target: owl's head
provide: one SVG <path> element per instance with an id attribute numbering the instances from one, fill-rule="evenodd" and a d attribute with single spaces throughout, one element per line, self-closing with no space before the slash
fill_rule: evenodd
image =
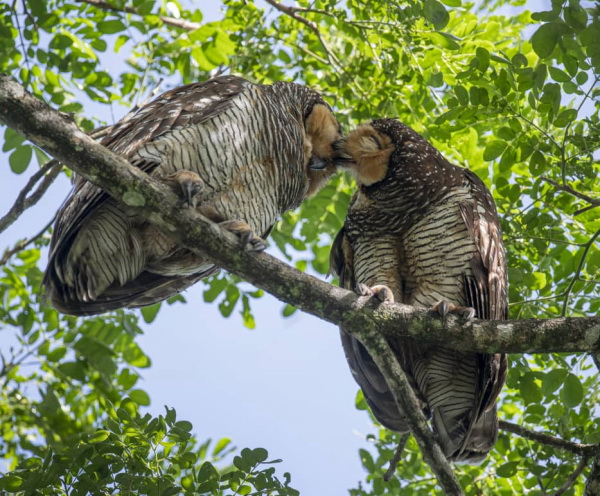
<path id="1" fill-rule="evenodd" d="M 391 135 L 386 131 L 389 126 L 387 121 L 395 121 L 391 119 L 382 119 L 361 125 L 335 144 L 335 158 L 336 162 L 347 168 L 353 173 L 358 184 L 362 186 L 370 186 L 383 180 L 387 174 L 392 154 L 396 147 Z"/>
<path id="2" fill-rule="evenodd" d="M 336 171 L 338 165 L 334 160 L 334 144 L 341 139 L 341 126 L 333 114 L 329 106 L 323 103 L 316 103 L 305 119 L 305 130 L 304 153 L 308 182 L 307 196 L 311 196 L 323 187 L 327 181 Z"/>

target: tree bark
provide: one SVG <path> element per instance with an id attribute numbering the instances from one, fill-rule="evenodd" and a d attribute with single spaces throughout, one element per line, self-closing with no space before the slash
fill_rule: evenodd
<path id="1" fill-rule="evenodd" d="M 446 494 L 457 495 L 463 494 L 456 478 L 429 428 L 416 398 L 385 337 L 402 335 L 451 348 L 484 352 L 575 352 L 600 350 L 600 317 L 508 321 L 496 322 L 473 320 L 466 322 L 451 316 L 444 320 L 434 317 L 426 310 L 398 304 L 379 304 L 373 299 L 362 297 L 303 273 L 265 253 L 244 252 L 241 248 L 239 239 L 208 220 L 192 209 L 182 207 L 181 201 L 169 188 L 145 174 L 80 131 L 70 118 L 52 109 L 26 92 L 21 85 L 8 76 L 0 75 L 0 121 L 16 130 L 70 168 L 130 207 L 137 208 L 140 214 L 167 233 L 188 249 L 213 261 L 218 265 L 301 310 L 340 326 L 363 342 L 386 377 L 399 409 L 405 416 L 426 460 L 432 468 Z"/>

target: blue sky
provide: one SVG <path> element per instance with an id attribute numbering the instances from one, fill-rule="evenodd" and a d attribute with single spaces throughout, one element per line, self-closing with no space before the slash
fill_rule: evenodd
<path id="1" fill-rule="evenodd" d="M 153 414 L 164 413 L 164 405 L 176 408 L 179 420 L 190 420 L 199 439 L 229 437 L 237 447 L 265 447 L 271 458 L 283 458 L 283 463 L 278 466 L 279 473 L 290 471 L 293 485 L 304 495 L 342 495 L 365 476 L 358 457 L 358 449 L 367 446 L 364 436 L 374 430 L 367 414 L 354 409 L 354 400 L 357 389 L 343 355 L 337 328 L 310 316 L 298 312 L 288 319 L 280 317 L 283 304 L 268 295 L 252 302 L 257 324 L 253 332 L 245 328 L 236 314 L 224 320 L 215 304 L 204 303 L 202 297 L 203 284 L 198 284 L 185 293 L 188 303 L 163 307 L 154 323 L 144 326 L 145 333 L 138 341 L 152 361 L 152 367 L 142 371 L 143 381 L 138 385 L 149 393 L 152 403 L 150 410 Z M 50 219 L 71 189 L 65 176 L 56 181 L 43 199 L 0 236 L 0 250 L 39 231 Z M 0 153 L 0 217 L 8 210 L 27 180 L 35 170 L 33 162 L 24 174 L 17 176 L 10 171 L 7 155 Z M 109 122 L 124 115 L 128 109 L 93 105 L 87 109 L 87 115 Z M 218 2 L 202 2 L 201 6 L 207 22 L 219 17 Z M 12 340 L 6 331 L 0 334 L 0 348 L 5 349 Z M 121 68 L 107 64 L 105 68 L 116 75 Z"/>

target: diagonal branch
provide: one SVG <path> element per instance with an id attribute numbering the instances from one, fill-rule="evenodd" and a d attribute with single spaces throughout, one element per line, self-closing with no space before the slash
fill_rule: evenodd
<path id="1" fill-rule="evenodd" d="M 499 425 L 500 429 L 517 435 L 521 437 L 565 451 L 567 451 L 577 455 L 590 456 L 594 454 L 598 449 L 598 445 L 582 444 L 565 440 L 552 435 L 534 431 L 517 424 L 502 420 L 500 420 Z"/>
<path id="2" fill-rule="evenodd" d="M 238 238 L 205 218 L 192 209 L 182 209 L 180 200 L 170 189 L 108 150 L 80 131 L 74 123 L 29 94 L 21 85 L 8 76 L 0 75 L 0 122 L 12 127 L 76 172 L 101 187 L 109 194 L 132 208 L 192 252 L 212 260 L 220 266 L 284 301 L 322 319 L 340 326 L 363 342 L 388 381 L 400 410 L 404 413 L 426 460 L 432 467 L 447 494 L 463 494 L 424 419 L 413 392 L 384 338 L 401 335 L 456 349 L 491 352 L 504 351 L 528 352 L 571 351 L 600 351 L 600 317 L 493 322 L 476 320 L 465 322 L 450 316 L 444 320 L 430 316 L 427 310 L 396 304 L 377 304 L 372 301 L 303 273 L 267 254 L 241 251 Z"/>
<path id="3" fill-rule="evenodd" d="M 567 184 L 562 185 L 555 181 L 551 179 L 541 175 L 541 179 L 551 185 L 556 189 L 570 194 L 576 197 L 589 203 L 590 205 L 582 209 L 576 211 L 573 215 L 577 215 L 582 212 L 591 208 L 600 207 L 600 199 L 594 198 L 587 195 L 576 190 Z"/>
<path id="4" fill-rule="evenodd" d="M 128 13 L 138 15 L 142 15 L 138 10 L 132 7 L 128 6 L 121 7 L 115 6 L 104 0 L 78 0 L 82 3 L 85 3 L 104 10 L 109 10 L 111 11 Z M 164 24 L 190 31 L 201 28 L 201 24 L 189 21 L 183 19 L 179 19 L 167 16 L 159 16 L 160 19 Z"/>
<path id="5" fill-rule="evenodd" d="M 37 171 L 32 175 L 23 189 L 19 194 L 10 210 L 0 220 L 0 233 L 7 229 L 11 225 L 22 215 L 24 211 L 36 204 L 42 197 L 61 171 L 62 167 L 56 160 L 51 160 L 45 164 Z M 35 191 L 29 197 L 28 195 L 40 180 L 41 178 L 41 182 Z"/>

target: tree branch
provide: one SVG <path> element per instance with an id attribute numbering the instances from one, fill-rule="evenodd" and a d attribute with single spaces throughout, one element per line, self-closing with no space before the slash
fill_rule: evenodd
<path id="1" fill-rule="evenodd" d="M 600 493 L 600 451 L 598 451 L 595 456 L 593 464 L 587 480 L 585 489 L 584 496 L 598 496 Z"/>
<path id="2" fill-rule="evenodd" d="M 499 425 L 500 429 L 517 435 L 524 438 L 578 455 L 587 456 L 592 456 L 598 449 L 598 445 L 593 445 L 576 443 L 562 439 L 552 435 L 538 432 L 528 429 L 520 425 L 509 422 L 508 421 L 500 420 Z"/>
<path id="3" fill-rule="evenodd" d="M 153 223 L 168 232 L 189 249 L 211 259 L 224 268 L 291 305 L 324 320 L 343 327 L 355 335 L 359 329 L 392 337 L 411 337 L 427 342 L 457 349 L 484 352 L 542 353 L 551 352 L 585 352 L 600 351 L 600 317 L 513 320 L 509 321 L 487 321 L 475 319 L 466 322 L 449 315 L 444 321 L 425 309 L 399 304 L 378 304 L 301 272 L 265 253 L 248 253 L 239 250 L 239 240 L 192 210 L 182 209 L 177 197 L 171 190 L 112 153 L 83 133 L 70 120 L 27 93 L 21 85 L 8 76 L 0 75 L 0 122 L 9 125 L 65 164 L 129 206 L 135 207 Z"/>
<path id="4" fill-rule="evenodd" d="M 583 456 L 578 465 L 574 471 L 560 488 L 550 496 L 560 496 L 570 489 L 585 469 L 589 462 L 589 456 Z"/>
<path id="5" fill-rule="evenodd" d="M 7 261 L 14 255 L 19 252 L 23 250 L 29 245 L 44 235 L 44 234 L 50 227 L 54 222 L 57 216 L 57 212 L 45 226 L 36 234 L 27 239 L 23 240 L 18 243 L 11 249 L 7 249 L 4 254 L 0 260 L 0 267 L 6 264 Z"/>
<path id="6" fill-rule="evenodd" d="M 18 196 L 10 210 L 0 220 L 0 233 L 7 229 L 11 225 L 22 215 L 24 211 L 36 204 L 42 197 L 61 171 L 62 167 L 57 160 L 51 160 L 42 166 L 38 171 L 34 173 Z M 41 178 L 42 181 L 36 190 L 29 196 L 27 196 Z"/>
<path id="7" fill-rule="evenodd" d="M 600 199 L 593 198 L 576 190 L 567 184 L 562 185 L 555 181 L 551 179 L 541 175 L 541 179 L 551 185 L 556 189 L 570 194 L 576 197 L 589 203 L 590 205 L 582 209 L 576 211 L 574 214 L 575 216 L 584 211 L 600 206 Z"/>
<path id="8" fill-rule="evenodd" d="M 452 348 L 477 351 L 539 352 L 600 350 L 600 317 L 496 322 L 474 320 L 466 322 L 450 317 L 444 320 L 432 317 L 427 310 L 396 304 L 381 304 L 303 273 L 265 253 L 246 252 L 240 249 L 239 239 L 202 216 L 192 209 L 182 208 L 180 199 L 170 189 L 111 152 L 78 129 L 72 120 L 33 97 L 18 83 L 8 76 L 0 75 L 0 122 L 12 127 L 72 169 L 136 211 L 192 252 L 210 259 L 220 266 L 284 301 L 322 319 L 340 326 L 363 342 L 387 380 L 399 408 L 403 413 L 423 452 L 424 459 L 430 464 L 447 494 L 463 494 L 457 481 L 427 425 L 416 397 L 385 338 L 401 335 Z"/>
<path id="9" fill-rule="evenodd" d="M 78 0 L 82 3 L 85 3 L 101 9 L 138 15 L 142 15 L 134 8 L 129 6 L 119 7 L 115 6 L 104 0 Z M 159 16 L 160 19 L 164 24 L 190 31 L 201 28 L 201 24 L 196 23 L 182 19 L 165 16 Z"/>

